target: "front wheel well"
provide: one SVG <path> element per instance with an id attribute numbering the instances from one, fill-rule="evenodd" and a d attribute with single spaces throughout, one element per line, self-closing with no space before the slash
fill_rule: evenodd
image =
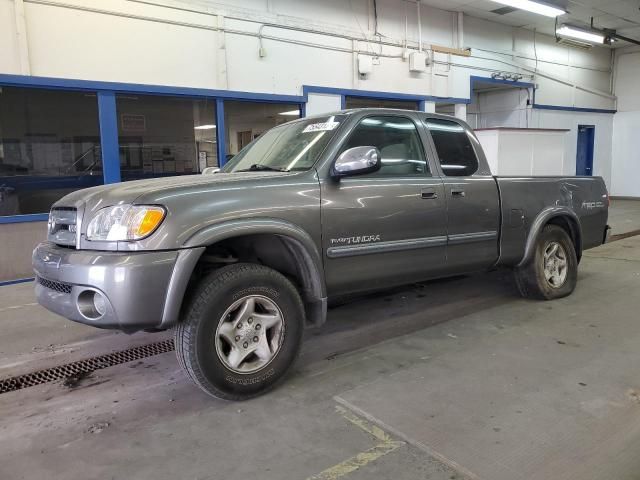
<path id="1" fill-rule="evenodd" d="M 322 273 L 311 255 L 301 243 L 295 239 L 284 235 L 270 234 L 249 234 L 225 239 L 207 246 L 196 266 L 189 282 L 183 308 L 187 303 L 187 298 L 195 289 L 200 280 L 212 271 L 233 263 L 250 263 L 263 265 L 277 271 L 289 279 L 299 291 L 305 305 L 306 315 L 306 322 L 308 326 L 316 326 L 323 323 L 326 304 Z"/>

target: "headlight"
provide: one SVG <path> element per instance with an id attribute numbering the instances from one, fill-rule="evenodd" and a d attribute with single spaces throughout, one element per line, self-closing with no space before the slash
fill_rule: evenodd
<path id="1" fill-rule="evenodd" d="M 158 206 L 119 205 L 101 209 L 89 222 L 86 235 L 88 240 L 99 241 L 133 241 L 142 239 L 152 234 L 162 222 L 166 214 L 165 209 Z"/>

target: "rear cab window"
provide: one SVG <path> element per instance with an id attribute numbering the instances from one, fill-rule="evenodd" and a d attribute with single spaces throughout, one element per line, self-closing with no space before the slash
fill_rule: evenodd
<path id="1" fill-rule="evenodd" d="M 444 175 L 450 177 L 463 177 L 475 175 L 479 168 L 479 162 L 470 139 L 464 127 L 458 123 L 453 121 L 435 118 L 427 118 L 425 122 L 434 144 L 439 161 Z"/>

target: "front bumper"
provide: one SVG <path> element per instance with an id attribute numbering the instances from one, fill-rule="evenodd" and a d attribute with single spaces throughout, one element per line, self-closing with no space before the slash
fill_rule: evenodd
<path id="1" fill-rule="evenodd" d="M 177 269 L 178 257 L 184 251 L 120 252 L 87 251 L 65 248 L 46 242 L 37 246 L 32 255 L 33 267 L 37 276 L 35 290 L 38 303 L 51 311 L 71 320 L 96 327 L 132 331 L 165 327 L 168 290 L 173 289 L 180 279 L 175 279 L 176 275 L 184 275 L 184 269 Z M 95 297 L 100 298 L 100 309 L 91 308 Z"/>

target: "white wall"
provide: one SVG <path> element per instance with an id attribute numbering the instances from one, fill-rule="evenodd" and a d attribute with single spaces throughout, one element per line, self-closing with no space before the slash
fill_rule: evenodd
<path id="1" fill-rule="evenodd" d="M 564 153 L 564 143 L 565 131 L 496 128 L 477 132 L 478 139 L 482 145 L 493 174 L 507 176 L 540 176 L 563 175 L 565 162 Z"/>
<path id="2" fill-rule="evenodd" d="M 19 54 L 18 39 L 15 16 L 14 1 L 0 0 L 0 73 L 10 73 L 21 74 Z"/>
<path id="3" fill-rule="evenodd" d="M 306 115 L 308 116 L 340 110 L 342 101 L 341 96 L 332 94 L 309 94 L 306 109 Z"/>
<path id="4" fill-rule="evenodd" d="M 453 47 L 472 47 L 472 58 L 438 54 L 435 58 L 448 64 L 434 64 L 423 74 L 410 73 L 402 56 L 405 39 L 410 48 L 417 48 L 416 4 L 399 0 L 378 0 L 378 30 L 383 37 L 374 37 L 371 0 L 318 0 L 301 2 L 294 0 L 224 0 L 223 4 L 198 0 L 149 0 L 158 4 L 192 10 L 187 11 L 123 0 L 53 0 L 47 5 L 32 3 L 28 0 L 0 0 L 0 73 L 20 73 L 20 51 L 13 2 L 24 2 L 28 61 L 32 75 L 111 81 L 214 88 L 299 95 L 304 84 L 463 98 L 469 98 L 469 75 L 490 76 L 493 71 L 519 72 L 532 81 L 538 53 L 538 102 L 557 105 L 602 108 L 612 108 L 614 103 L 606 91 L 609 86 L 610 53 L 607 49 L 595 48 L 586 52 L 557 45 L 552 37 L 537 34 L 535 45 L 532 32 L 465 16 L 464 43 L 459 46 L 455 13 L 423 6 L 421 19 L 425 49 L 432 44 Z M 367 78 L 360 78 L 356 69 L 358 53 L 379 57 L 379 62 Z M 261 34 L 264 57 L 258 56 Z M 260 28 L 264 22 L 277 25 Z M 380 39 L 391 44 L 381 46 Z"/>
<path id="5" fill-rule="evenodd" d="M 600 47 L 585 51 L 559 45 L 549 36 L 465 16 L 463 41 L 460 45 L 455 12 L 422 6 L 423 43 L 428 52 L 431 45 L 472 48 L 471 58 L 431 53 L 439 63 L 431 65 L 425 73 L 410 73 L 402 56 L 405 42 L 412 49 L 417 48 L 418 31 L 415 4 L 399 0 L 378 0 L 378 30 L 381 36 L 375 38 L 372 0 L 223 0 L 217 3 L 201 0 L 149 0 L 145 3 L 125 0 L 52 0 L 45 5 L 24 0 L 0 0 L 0 73 L 18 74 L 24 71 L 25 58 L 31 75 L 109 81 L 223 89 L 294 95 L 301 95 L 303 84 L 470 99 L 470 75 L 489 77 L 494 71 L 520 73 L 525 81 L 536 83 L 536 103 L 571 107 L 615 109 L 615 101 L 610 92 L 611 50 Z M 596 125 L 595 173 L 611 180 L 611 142 L 613 119 L 606 115 L 522 109 L 522 96 L 507 103 L 512 110 L 493 111 L 480 125 L 501 123 L 511 126 L 571 129 L 566 141 L 566 173 L 573 173 L 578 124 Z M 339 108 L 338 97 L 313 96 L 306 110 L 310 114 Z M 362 78 L 357 71 L 357 56 L 366 54 L 378 58 L 371 74 Z M 21 40 L 15 6 L 24 1 L 24 35 Z M 618 80 L 629 87 L 621 93 L 633 99 L 633 82 Z M 630 71 L 621 70 L 620 78 L 638 78 L 632 66 Z"/>
<path id="6" fill-rule="evenodd" d="M 543 110 L 533 109 L 531 128 L 570 129 L 565 138 L 565 154 L 564 175 L 576 175 L 576 164 L 578 125 L 595 125 L 594 166 L 593 175 L 603 177 L 609 189 L 611 187 L 611 162 L 613 119 L 614 115 L 608 114 L 589 113 Z"/>
<path id="7" fill-rule="evenodd" d="M 640 197 L 640 97 L 638 83 L 640 76 L 640 51 L 621 51 L 617 57 L 615 77 L 615 89 L 619 97 L 618 106 L 618 113 L 614 116 L 612 183 L 611 194 L 617 196 Z"/>
<path id="8" fill-rule="evenodd" d="M 527 128 L 530 122 L 531 110 L 527 104 L 527 101 L 530 97 L 529 90 L 520 88 L 503 88 L 505 89 L 487 91 L 474 93 L 473 101 L 469 106 L 468 117 L 470 124 L 476 128 L 506 127 L 519 128 Z"/>
<path id="9" fill-rule="evenodd" d="M 543 110 L 527 107 L 527 94 L 525 89 L 508 89 L 482 93 L 474 97 L 475 102 L 470 105 L 472 125 L 478 128 L 504 127 L 519 128 L 564 129 L 570 130 L 564 136 L 563 175 L 576 175 L 576 164 L 578 129 L 578 125 L 595 125 L 594 164 L 594 175 L 603 177 L 607 185 L 611 190 L 612 168 L 612 149 L 613 115 L 587 112 Z"/>

